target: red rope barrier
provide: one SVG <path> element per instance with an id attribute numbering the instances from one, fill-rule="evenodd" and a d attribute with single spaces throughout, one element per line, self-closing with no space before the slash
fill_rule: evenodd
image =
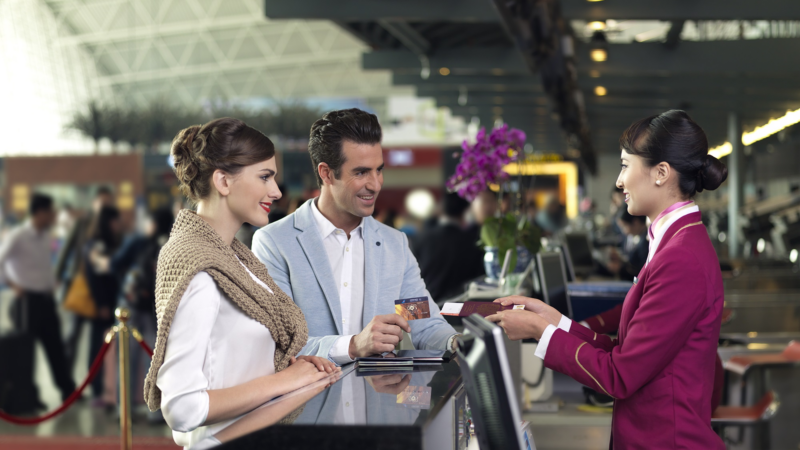
<path id="1" fill-rule="evenodd" d="M 68 409 L 82 394 L 85 389 L 97 375 L 101 367 L 103 359 L 108 349 L 116 336 L 115 333 L 110 340 L 104 343 L 92 364 L 85 380 L 78 389 L 75 390 L 63 403 L 59 408 L 43 416 L 37 417 L 19 417 L 10 415 L 0 410 L 0 419 L 4 420 L 11 423 L 21 425 L 35 425 L 41 423 L 59 415 Z"/>
<path id="2" fill-rule="evenodd" d="M 148 356 L 152 358 L 153 356 L 153 351 L 144 340 L 139 332 L 135 328 L 131 328 L 133 337 L 134 337 L 143 349 L 148 355 Z"/>

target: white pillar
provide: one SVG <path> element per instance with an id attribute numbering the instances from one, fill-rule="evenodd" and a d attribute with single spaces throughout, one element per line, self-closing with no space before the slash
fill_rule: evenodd
<path id="1" fill-rule="evenodd" d="M 732 151 L 728 158 L 728 178 L 729 200 L 728 208 L 729 224 L 728 228 L 729 258 L 735 258 L 741 256 L 741 249 L 740 238 L 741 230 L 739 222 L 740 209 L 743 204 L 743 157 L 741 135 L 741 127 L 737 112 L 730 112 L 728 116 L 728 140 L 732 146 Z"/>

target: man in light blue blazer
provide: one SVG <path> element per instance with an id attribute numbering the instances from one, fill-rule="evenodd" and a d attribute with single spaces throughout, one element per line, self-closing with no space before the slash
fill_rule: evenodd
<path id="1" fill-rule="evenodd" d="M 309 151 L 320 191 L 320 197 L 308 201 L 292 214 L 257 231 L 254 236 L 252 250 L 267 267 L 273 279 L 303 310 L 309 329 L 309 341 L 300 353 L 328 358 L 340 365 L 350 362 L 357 357 L 392 351 L 407 331 L 416 349 L 451 350 L 457 333 L 444 319 L 427 291 L 416 260 L 409 248 L 406 235 L 373 219 L 374 205 L 383 183 L 383 154 L 381 144 L 382 133 L 376 116 L 357 109 L 328 112 L 312 125 L 309 143 Z M 431 318 L 407 321 L 395 313 L 395 299 L 426 298 L 430 308 Z"/>

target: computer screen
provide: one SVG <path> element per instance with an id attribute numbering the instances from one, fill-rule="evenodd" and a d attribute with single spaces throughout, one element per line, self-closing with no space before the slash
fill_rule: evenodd
<path id="1" fill-rule="evenodd" d="M 568 248 L 565 243 L 560 246 L 561 253 L 565 263 L 566 273 L 568 282 L 572 282 L 577 281 L 577 279 L 575 271 Z"/>
<path id="2" fill-rule="evenodd" d="M 568 294 L 565 270 L 563 259 L 560 253 L 554 252 L 552 253 L 543 253 L 537 254 L 537 264 L 539 271 L 542 288 L 542 295 L 545 302 L 567 317 L 572 318 L 572 309 Z"/>
<path id="3" fill-rule="evenodd" d="M 464 318 L 465 334 L 459 337 L 458 356 L 461 361 L 460 367 L 475 425 L 479 448 L 484 449 L 517 449 L 536 448 L 525 446 L 522 439 L 521 418 L 517 402 L 517 393 L 514 386 L 502 334 L 502 329 L 477 314 Z"/>
<path id="4" fill-rule="evenodd" d="M 588 235 L 584 233 L 569 233 L 564 236 L 564 243 L 566 244 L 570 259 L 574 267 L 576 272 L 591 271 L 594 267 L 594 261 Z"/>

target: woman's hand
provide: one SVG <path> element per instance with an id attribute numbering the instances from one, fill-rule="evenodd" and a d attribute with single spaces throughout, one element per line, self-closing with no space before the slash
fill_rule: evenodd
<path id="1" fill-rule="evenodd" d="M 277 374 L 281 376 L 281 382 L 286 384 L 287 388 L 285 392 L 289 392 L 311 384 L 324 378 L 329 375 L 327 372 L 319 370 L 315 364 L 304 359 L 295 359 L 293 356 L 288 367 Z"/>
<path id="2" fill-rule="evenodd" d="M 341 371 L 341 368 L 331 361 L 325 358 L 320 357 L 316 356 L 311 356 L 303 355 L 298 357 L 290 359 L 290 365 L 302 360 L 310 362 L 316 366 L 319 371 L 323 372 L 332 373 L 335 371 Z"/>
<path id="3" fill-rule="evenodd" d="M 497 324 L 504 329 L 510 340 L 531 339 L 529 338 L 540 339 L 545 329 L 550 324 L 542 316 L 534 312 L 523 310 L 506 310 L 487 317 L 486 319 Z"/>
<path id="4" fill-rule="evenodd" d="M 535 313 L 544 319 L 549 323 L 557 327 L 559 324 L 562 317 L 562 314 L 555 309 L 540 300 L 519 296 L 510 296 L 495 300 L 494 302 L 502 304 L 504 306 L 521 304 L 525 306 L 525 311 L 530 311 Z"/>

